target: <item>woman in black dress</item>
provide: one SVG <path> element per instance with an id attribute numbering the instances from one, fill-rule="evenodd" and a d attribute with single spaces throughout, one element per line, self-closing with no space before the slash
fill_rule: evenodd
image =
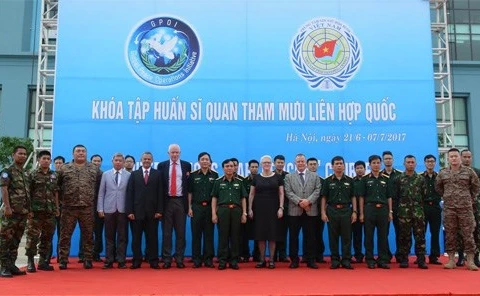
<path id="1" fill-rule="evenodd" d="M 254 219 L 254 239 L 258 241 L 260 253 L 260 261 L 255 268 L 262 268 L 267 267 L 271 269 L 275 268 L 275 264 L 272 259 L 268 264 L 265 260 L 266 244 L 268 242 L 270 256 L 274 255 L 275 246 L 275 242 L 282 240 L 280 220 L 283 216 L 284 202 L 284 187 L 283 178 L 279 175 L 272 172 L 272 160 L 270 156 L 263 156 L 261 159 L 262 173 L 255 176 L 250 187 L 249 202 L 249 214 L 250 218 Z"/>

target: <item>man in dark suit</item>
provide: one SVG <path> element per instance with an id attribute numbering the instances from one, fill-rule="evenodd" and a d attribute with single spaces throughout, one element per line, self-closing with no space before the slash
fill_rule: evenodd
<path id="1" fill-rule="evenodd" d="M 135 269 L 140 268 L 142 260 L 141 244 L 143 230 L 146 234 L 147 256 L 151 268 L 155 269 L 159 269 L 158 248 L 158 221 L 163 216 L 164 209 L 162 190 L 162 180 L 159 172 L 151 167 L 153 160 L 153 155 L 149 152 L 144 152 L 141 158 L 142 167 L 135 171 L 131 174 L 127 188 L 126 206 L 125 209 L 128 217 L 132 223 L 132 242 L 133 260 L 131 269 Z"/>
<path id="2" fill-rule="evenodd" d="M 162 255 L 164 262 L 163 267 L 167 269 L 171 267 L 172 255 L 172 231 L 175 230 L 175 235 L 176 239 L 175 246 L 175 260 L 178 268 L 184 268 L 184 255 L 186 243 L 185 236 L 186 215 L 188 211 L 188 179 L 191 169 L 191 163 L 179 159 L 181 151 L 178 144 L 171 144 L 168 149 L 169 160 L 159 163 L 158 170 L 161 174 L 163 185 L 163 195 L 165 199 L 165 213 L 162 226 L 163 238 Z"/>

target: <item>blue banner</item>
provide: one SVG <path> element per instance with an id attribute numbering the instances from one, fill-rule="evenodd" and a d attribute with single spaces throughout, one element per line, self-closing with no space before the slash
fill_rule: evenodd
<path id="1" fill-rule="evenodd" d="M 100 154 L 105 158 L 103 169 L 111 168 L 109 159 L 117 151 L 133 155 L 138 159 L 143 151 L 152 151 L 157 162 L 167 159 L 167 146 L 177 142 L 182 148 L 181 158 L 191 162 L 197 169 L 196 157 L 201 150 L 210 152 L 214 161 L 213 167 L 222 174 L 219 163 L 225 158 L 236 157 L 241 160 L 239 174 L 248 175 L 247 162 L 265 155 L 283 154 L 287 157 L 286 171 L 294 171 L 294 156 L 300 152 L 320 160 L 319 174 L 323 177 L 332 173 L 330 159 L 337 154 L 345 157 L 347 174 L 354 175 L 353 163 L 386 150 L 391 150 L 396 158 L 395 167 L 401 169 L 405 154 L 415 154 L 419 163 L 418 170 L 423 170 L 423 155 L 437 152 L 437 146 L 429 5 L 428 1 L 414 0 L 395 1 L 383 0 L 369 0 L 275 1 L 271 0 L 189 1 L 84 1 L 60 1 L 54 117 L 53 152 L 70 158 L 72 146 L 82 142 L 88 149 L 89 155 Z"/>

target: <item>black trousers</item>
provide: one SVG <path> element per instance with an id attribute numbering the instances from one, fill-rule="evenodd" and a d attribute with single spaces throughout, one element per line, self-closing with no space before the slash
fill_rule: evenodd
<path id="1" fill-rule="evenodd" d="M 105 213 L 105 219 L 104 217 L 105 227 L 106 253 L 106 263 L 113 263 L 115 260 L 120 263 L 125 263 L 126 259 L 126 251 L 128 232 L 127 221 L 127 217 L 125 213 L 119 213 L 118 211 L 114 213 Z"/>
<path id="2" fill-rule="evenodd" d="M 277 241 L 276 244 L 275 252 L 274 257 L 273 255 L 274 260 L 279 260 L 286 259 L 287 257 L 286 248 L 287 250 L 287 237 L 289 225 L 288 220 L 289 222 L 289 216 L 285 215 L 280 220 L 280 225 L 281 229 L 280 231 L 283 238 L 283 240 L 281 241 Z M 285 208 L 284 213 L 287 213 L 287 208 Z"/>
<path id="3" fill-rule="evenodd" d="M 298 251 L 299 253 L 299 236 L 300 230 L 304 230 L 305 235 L 303 238 L 303 244 L 306 245 L 306 254 L 304 254 L 308 262 L 314 262 L 315 243 L 314 228 L 315 220 L 318 219 L 318 216 L 308 216 L 305 212 L 300 216 L 288 216 L 289 224 L 289 244 L 290 248 L 289 251 L 289 255 L 292 262 L 298 262 L 299 258 Z"/>
<path id="4" fill-rule="evenodd" d="M 159 259 L 158 258 L 158 220 L 151 217 L 149 217 L 144 219 L 131 221 L 132 233 L 132 244 L 133 260 L 133 264 L 141 264 L 143 258 L 142 253 L 141 244 L 142 246 L 142 235 L 145 231 L 146 241 L 146 250 L 147 248 L 146 256 L 148 260 L 151 265 L 158 264 Z"/>
<path id="5" fill-rule="evenodd" d="M 432 260 L 438 259 L 440 256 L 440 249 L 439 236 L 441 225 L 441 219 L 442 211 L 441 207 L 437 204 L 433 204 L 431 205 L 427 204 L 424 206 L 425 220 L 425 229 L 429 224 L 430 232 L 430 248 L 429 259 Z"/>

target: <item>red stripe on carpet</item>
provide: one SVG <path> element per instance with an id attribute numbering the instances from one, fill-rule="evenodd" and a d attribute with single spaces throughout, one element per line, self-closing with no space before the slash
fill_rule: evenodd
<path id="1" fill-rule="evenodd" d="M 23 276 L 0 280 L 0 295 L 104 295 L 240 295 L 440 295 L 480 295 L 480 272 L 469 271 L 464 267 L 446 271 L 441 265 L 429 265 L 429 270 L 420 270 L 413 263 L 409 269 L 400 269 L 397 264 L 392 264 L 390 270 L 368 270 L 365 264 L 354 264 L 355 270 L 330 270 L 328 264 L 319 264 L 320 269 L 316 270 L 307 269 L 303 263 L 299 269 L 294 270 L 288 269 L 288 263 L 278 263 L 276 270 L 255 269 L 254 263 L 241 264 L 238 271 L 228 269 L 223 271 L 205 268 L 193 269 L 189 263 L 185 269 L 177 269 L 174 264 L 170 270 L 152 270 L 145 263 L 140 270 L 120 270 L 115 268 L 110 270 L 101 270 L 103 263 L 95 263 L 93 270 L 84 270 L 81 264 L 69 264 L 67 270 L 60 271 L 56 264 L 53 272 L 40 271 Z"/>

